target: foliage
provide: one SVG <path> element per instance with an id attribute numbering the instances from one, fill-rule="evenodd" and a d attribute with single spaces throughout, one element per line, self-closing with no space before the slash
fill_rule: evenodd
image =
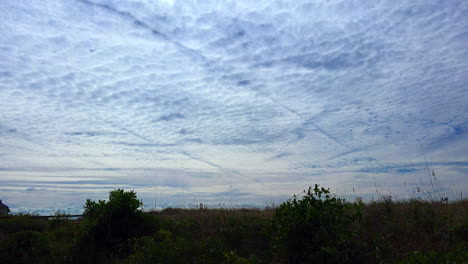
<path id="1" fill-rule="evenodd" d="M 84 229 L 83 236 L 78 239 L 77 251 L 75 255 L 81 263 L 83 256 L 89 257 L 110 258 L 114 256 L 123 257 L 127 256 L 130 252 L 128 243 L 130 239 L 144 234 L 145 219 L 141 210 L 142 202 L 138 200 L 134 191 L 125 191 L 121 189 L 117 189 L 110 192 L 108 201 L 100 200 L 96 202 L 88 199 L 84 207 Z"/>
<path id="2" fill-rule="evenodd" d="M 173 209 L 147 213 L 140 211 L 141 203 L 133 191 L 112 190 L 107 201 L 86 201 L 84 219 L 71 219 L 61 212 L 55 214 L 61 218 L 46 219 L 27 215 L 14 215 L 0 219 L 0 263 L 204 263 L 299 263 L 303 262 L 324 263 L 467 263 L 468 200 L 453 202 L 431 202 L 419 200 L 399 201 L 385 197 L 375 202 L 364 204 L 360 202 L 350 203 L 333 195 L 326 189 L 316 186 L 303 193 L 303 197 L 294 197 L 275 210 L 241 209 Z"/>
<path id="3" fill-rule="evenodd" d="M 460 247 L 452 252 L 446 252 L 424 251 L 415 251 L 410 254 L 407 259 L 398 262 L 402 264 L 404 263 L 411 264 L 442 264 L 463 263 L 467 263 L 464 261 L 468 260 L 468 251 L 466 247 Z"/>
<path id="4" fill-rule="evenodd" d="M 418 252 L 416 256 L 420 256 L 432 252 L 439 254 L 446 254 L 450 252 L 455 252 L 459 246 L 468 243 L 467 239 L 468 201 L 462 201 L 449 203 L 437 202 L 430 202 L 419 200 L 412 200 L 389 203 L 377 202 L 367 204 L 364 209 L 361 223 L 363 227 L 361 234 L 361 240 L 364 242 L 366 250 L 374 262 L 384 262 L 389 259 L 401 260 L 406 259 L 412 256 L 413 252 Z"/>
<path id="5" fill-rule="evenodd" d="M 0 263 L 51 263 L 51 258 L 48 246 L 47 239 L 44 233 L 33 231 L 27 230 L 29 231 L 21 231 L 14 234 L 10 236 L 3 240 L 0 240 Z"/>
<path id="6" fill-rule="evenodd" d="M 59 210 L 55 212 L 54 216 L 49 222 L 49 227 L 52 228 L 58 228 L 62 226 L 66 226 L 71 223 L 71 221 L 69 216 L 70 215 L 66 213 Z"/>
<path id="7" fill-rule="evenodd" d="M 10 233 L 14 233 L 27 230 L 41 232 L 47 230 L 48 226 L 48 223 L 46 219 L 35 219 L 28 215 L 20 215 L 16 216 L 11 216 L 7 218 L 0 219 L 0 232 L 9 234 Z"/>
<path id="8" fill-rule="evenodd" d="M 257 259 L 253 256 L 247 259 L 240 256 L 234 251 L 230 251 L 224 254 L 225 258 L 225 264 L 251 264 L 258 263 Z"/>
<path id="9" fill-rule="evenodd" d="M 128 258 L 128 263 L 175 263 L 173 264 L 191 263 L 191 257 L 195 255 L 192 251 L 195 249 L 190 242 L 182 238 L 173 238 L 171 233 L 166 230 L 160 230 L 153 236 L 146 236 L 136 239 L 133 243 L 133 248 L 134 254 Z"/>
<path id="10" fill-rule="evenodd" d="M 329 190 L 316 185 L 312 190 L 311 186 L 300 201 L 296 196 L 282 204 L 277 210 L 273 221 L 276 233 L 277 247 L 281 254 L 286 256 L 289 263 L 342 263 L 351 261 L 356 257 L 354 252 L 352 243 L 354 234 L 350 231 L 350 226 L 359 216 L 361 212 L 361 204 L 350 204 L 339 198 L 331 194 Z"/>

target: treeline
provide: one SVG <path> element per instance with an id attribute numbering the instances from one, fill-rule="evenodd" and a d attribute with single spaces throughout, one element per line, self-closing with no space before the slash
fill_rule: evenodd
<path id="1" fill-rule="evenodd" d="M 140 210 L 142 204 L 133 191 L 112 190 L 107 201 L 86 201 L 83 218 L 73 220 L 64 215 L 49 220 L 35 218 L 25 215 L 0 219 L 0 263 L 466 263 L 468 259 L 468 201 L 446 202 L 431 202 L 418 200 L 393 202 L 389 196 L 373 203 L 349 202 L 335 196 L 327 190 L 316 185 L 299 196 L 295 196 L 275 209 L 256 210 L 244 209 L 167 209 L 160 212 L 144 213 Z"/>

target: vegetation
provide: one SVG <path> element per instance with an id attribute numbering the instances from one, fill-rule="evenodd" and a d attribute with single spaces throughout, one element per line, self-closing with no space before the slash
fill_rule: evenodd
<path id="1" fill-rule="evenodd" d="M 338 198 L 330 194 L 329 190 L 321 188 L 316 185 L 314 189 L 309 188 L 305 196 L 299 201 L 296 196 L 281 205 L 276 211 L 273 221 L 278 247 L 289 263 L 335 263 L 358 262 L 359 258 L 355 255 L 358 247 L 354 242 L 357 234 L 350 229 L 352 223 L 359 220 L 362 213 L 362 203 L 348 203 L 343 199 Z"/>
<path id="2" fill-rule="evenodd" d="M 316 185 L 303 193 L 301 197 L 295 196 L 275 209 L 256 210 L 250 209 L 168 209 L 158 212 L 145 213 L 141 211 L 141 204 L 134 191 L 112 190 L 107 201 L 86 201 L 83 219 L 72 220 L 59 211 L 55 217 L 48 220 L 25 215 L 0 219 L 0 263 L 243 263 L 466 263 L 468 259 L 468 200 L 446 203 L 417 200 L 395 202 L 389 196 L 371 203 L 349 202 L 335 196 L 327 190 Z"/>

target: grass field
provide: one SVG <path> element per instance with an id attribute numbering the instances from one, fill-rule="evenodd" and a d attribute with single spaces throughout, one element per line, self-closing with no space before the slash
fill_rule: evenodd
<path id="1" fill-rule="evenodd" d="M 432 202 L 420 200 L 394 201 L 388 197 L 370 203 L 348 202 L 315 187 L 302 197 L 296 197 L 273 209 L 186 209 L 168 208 L 164 210 L 144 213 L 138 209 L 140 204 L 135 193 L 120 191 L 107 201 L 96 202 L 88 201 L 83 218 L 72 220 L 63 215 L 49 219 L 39 219 L 26 215 L 0 219 L 0 263 L 466 263 L 468 259 L 468 200 L 449 202 Z"/>

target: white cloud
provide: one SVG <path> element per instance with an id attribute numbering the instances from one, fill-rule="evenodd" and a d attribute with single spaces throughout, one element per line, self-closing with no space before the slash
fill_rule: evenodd
<path id="1" fill-rule="evenodd" d="M 248 187 L 255 182 L 270 182 L 279 192 L 285 181 L 299 190 L 317 181 L 336 188 L 337 181 L 345 182 L 345 189 L 352 189 L 354 176 L 363 175 L 368 186 L 372 185 L 372 174 L 362 170 L 369 167 L 369 158 L 378 166 L 387 167 L 422 161 L 421 143 L 431 163 L 465 161 L 467 157 L 468 99 L 467 20 L 465 16 L 468 6 L 464 1 L 434 2 L 375 1 L 369 4 L 362 1 L 254 1 L 139 1 L 82 1 L 68 2 L 53 0 L 39 3 L 26 1 L 2 2 L 0 18 L 0 151 L 2 168 L 29 168 L 43 178 L 42 168 L 47 168 L 51 176 L 56 168 L 83 168 L 75 177 L 79 180 L 82 176 L 108 177 L 108 183 L 154 185 L 216 186 L 243 182 L 254 198 L 262 190 Z M 457 181 L 461 164 L 441 167 L 449 182 Z M 390 172 L 417 184 L 417 176 L 395 170 Z M 9 185 L 8 170 L 0 170 L 0 179 Z M 117 168 L 113 171 L 88 171 L 84 168 Z M 192 171 L 210 176 L 208 180 L 199 179 Z M 383 183 L 389 172 L 376 177 Z M 295 174 L 310 175 L 304 182 Z M 127 180 L 115 180 L 117 176 L 130 175 Z M 143 180 L 142 176 L 153 179 L 153 183 Z M 274 175 L 283 175 L 281 181 Z M 285 187 L 281 191 L 294 191 Z M 129 179 L 136 173 L 136 180 Z"/>

